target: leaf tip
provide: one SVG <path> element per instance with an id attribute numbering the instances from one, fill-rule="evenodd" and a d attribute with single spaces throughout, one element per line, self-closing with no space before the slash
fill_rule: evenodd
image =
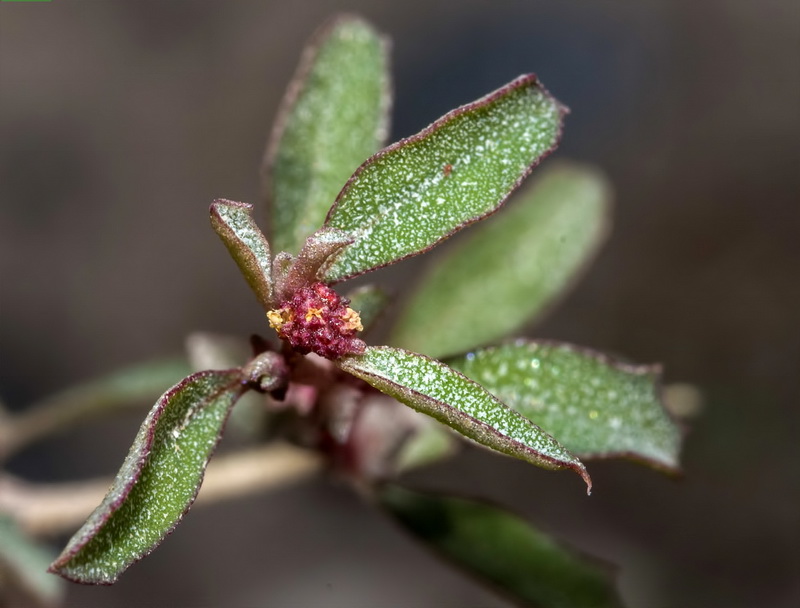
<path id="1" fill-rule="evenodd" d="M 591 478 L 585 466 L 581 463 L 580 463 L 577 471 L 587 486 L 586 490 L 587 496 L 591 496 L 593 485 Z"/>
<path id="2" fill-rule="evenodd" d="M 215 198 L 212 202 L 209 208 L 210 215 L 220 215 L 220 207 L 235 207 L 243 209 L 249 213 L 253 209 L 253 205 L 248 203 L 234 201 L 221 198 Z"/>

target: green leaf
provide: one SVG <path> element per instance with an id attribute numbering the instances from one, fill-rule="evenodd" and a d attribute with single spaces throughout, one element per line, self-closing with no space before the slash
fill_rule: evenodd
<path id="1" fill-rule="evenodd" d="M 583 458 L 629 457 L 666 470 L 676 470 L 679 466 L 680 433 L 663 407 L 660 398 L 660 366 L 633 366 L 618 362 L 603 354 L 566 344 L 531 341 L 518 341 L 512 344 L 477 351 L 450 362 L 453 367 L 481 384 L 498 398 L 555 437 L 572 452 Z"/>
<path id="2" fill-rule="evenodd" d="M 463 227 L 494 212 L 541 159 L 554 149 L 559 139 L 564 108 L 542 87 L 533 75 L 527 75 L 476 101 L 450 112 L 416 135 L 388 147 L 364 163 L 348 181 L 327 217 L 326 224 L 350 233 L 355 239 L 337 258 L 326 276 L 329 281 L 339 281 L 424 251 Z"/>
<path id="3" fill-rule="evenodd" d="M 212 226 L 220 237 L 261 304 L 267 310 L 273 307 L 273 294 L 270 251 L 269 244 L 251 216 L 253 205 L 218 199 L 211 204 L 210 213 Z"/>
<path id="4" fill-rule="evenodd" d="M 9 517 L 0 515 L 0 605 L 6 606 L 23 605 L 49 606 L 57 604 L 63 595 L 63 582 L 47 574 L 46 569 L 53 556 L 49 550 L 25 536 Z"/>
<path id="5" fill-rule="evenodd" d="M 105 498 L 73 537 L 57 560 L 50 566 L 50 571 L 76 582 L 95 584 L 111 584 L 133 563 L 151 552 L 178 523 L 191 505 L 201 484 L 206 465 L 218 441 L 230 409 L 244 390 L 239 370 L 199 372 L 190 376 L 166 392 L 153 407 L 141 427 L 131 449 Z"/>
<path id="6" fill-rule="evenodd" d="M 364 330 L 367 331 L 376 321 L 384 311 L 388 303 L 388 296 L 382 289 L 374 285 L 364 285 L 348 293 L 346 297 L 350 300 L 350 306 L 359 313 Z"/>
<path id="7" fill-rule="evenodd" d="M 271 241 L 276 250 L 297 253 L 308 235 L 321 226 L 327 212 L 346 180 L 359 165 L 383 145 L 388 128 L 388 112 L 391 100 L 386 40 L 367 23 L 353 16 L 341 16 L 319 32 L 306 50 L 285 98 L 267 154 L 265 168 L 271 175 L 272 230 Z"/>
<path id="8" fill-rule="evenodd" d="M 390 343 L 437 357 L 459 353 L 506 336 L 546 308 L 573 283 L 579 271 L 585 267 L 606 235 L 611 193 L 608 183 L 602 174 L 587 166 L 569 163 L 549 165 L 536 176 L 534 187 L 526 190 L 511 207 L 474 231 L 446 254 L 425 278 L 395 327 Z"/>
<path id="9" fill-rule="evenodd" d="M 344 370 L 362 379 L 374 387 L 416 410 L 431 416 L 469 438 L 489 448 L 552 470 L 570 468 L 582 476 L 587 485 L 587 491 L 591 491 L 591 481 L 583 464 L 554 439 L 524 417 L 507 407 L 478 384 L 440 362 L 421 355 L 389 347 L 368 347 L 364 355 L 344 357 L 337 364 Z"/>
<path id="10" fill-rule="evenodd" d="M 612 608 L 622 606 L 608 568 L 563 547 L 522 519 L 497 507 L 465 499 L 424 494 L 391 485 L 379 489 L 378 500 L 394 519 L 435 552 L 468 574 L 487 584 L 521 605 L 543 608 Z"/>

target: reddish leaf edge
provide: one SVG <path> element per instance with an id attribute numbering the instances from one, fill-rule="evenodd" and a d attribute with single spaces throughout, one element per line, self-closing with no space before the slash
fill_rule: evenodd
<path id="1" fill-rule="evenodd" d="M 107 581 L 91 581 L 71 576 L 62 570 L 73 557 L 87 544 L 124 502 L 137 482 L 147 461 L 153 445 L 155 428 L 171 397 L 182 390 L 189 384 L 199 378 L 210 375 L 229 373 L 232 377 L 231 382 L 207 396 L 206 401 L 210 401 L 222 393 L 240 385 L 240 391 L 232 405 L 248 390 L 242 379 L 240 368 L 228 370 L 207 370 L 195 373 L 185 378 L 164 393 L 157 402 L 157 409 L 150 424 L 145 444 L 139 453 L 136 465 L 135 474 L 125 486 L 120 496 L 111 503 L 110 507 L 92 529 L 84 533 L 81 539 L 73 545 L 69 545 L 48 568 L 47 572 L 55 574 L 73 583 L 95 586 L 110 586 L 116 583 L 121 575 L 129 568 L 151 554 L 177 527 L 191 508 L 198 494 L 204 478 L 205 470 L 214 453 L 224 431 L 232 407 L 228 410 L 220 431 L 205 463 L 195 490 L 182 513 L 151 548 L 132 561 L 122 570 L 116 573 L 112 579 Z"/>
<path id="2" fill-rule="evenodd" d="M 518 338 L 491 345 L 476 347 L 458 355 L 448 356 L 443 361 L 451 362 L 477 350 L 490 350 L 509 345 L 519 346 L 532 345 L 563 347 L 571 351 L 594 359 L 601 363 L 627 373 L 642 376 L 650 376 L 654 385 L 654 392 L 661 409 L 679 432 L 678 455 L 680 453 L 688 428 L 684 422 L 673 415 L 666 406 L 663 395 L 663 365 L 659 363 L 649 364 L 641 364 L 631 363 L 613 355 L 584 346 L 558 340 Z M 639 454 L 626 451 L 610 451 L 610 452 L 586 454 L 578 452 L 571 452 L 581 460 L 600 461 L 622 459 L 643 465 L 675 479 L 684 478 L 684 472 L 679 463 L 673 467 Z"/>
<path id="3" fill-rule="evenodd" d="M 366 168 L 382 157 L 400 148 L 424 139 L 452 120 L 466 113 L 489 105 L 509 93 L 510 91 L 530 85 L 541 90 L 544 95 L 555 103 L 559 111 L 559 119 L 558 130 L 553 145 L 543 152 L 519 177 L 507 192 L 492 209 L 483 214 L 470 219 L 459 225 L 427 247 L 379 265 L 331 280 L 325 280 L 329 284 L 336 284 L 388 266 L 412 257 L 426 253 L 461 230 L 492 215 L 502 208 L 510 196 L 516 191 L 535 168 L 553 152 L 557 149 L 563 134 L 563 118 L 571 112 L 568 107 L 557 100 L 541 82 L 534 73 L 519 76 L 505 85 L 472 102 L 463 105 L 448 112 L 414 135 L 399 140 L 376 153 L 359 166 L 340 191 L 327 215 L 323 226 L 327 226 L 332 215 L 343 197 Z"/>
<path id="4" fill-rule="evenodd" d="M 262 241 L 269 256 L 272 255 L 268 241 L 253 217 L 254 206 L 249 203 L 217 198 L 209 205 L 209 213 L 212 227 L 218 235 L 239 269 L 243 277 L 263 307 L 269 309 L 273 307 L 275 298 L 275 290 L 274 281 L 271 271 L 265 276 L 262 272 L 257 257 L 248 249 L 240 248 L 236 249 L 232 248 L 229 241 L 223 236 L 223 232 L 234 240 L 240 240 L 233 229 L 225 221 L 219 211 L 220 206 L 237 208 L 244 211 L 247 215 L 254 229 Z M 247 260 L 247 269 L 240 267 L 238 257 Z M 261 277 L 263 281 L 258 281 L 253 277 Z"/>
<path id="5" fill-rule="evenodd" d="M 521 443 L 515 442 L 519 453 L 535 454 L 536 458 L 546 463 L 552 464 L 552 470 L 560 470 L 569 469 L 578 474 L 587 486 L 587 495 L 591 495 L 593 486 L 591 478 L 585 466 L 575 454 L 565 448 L 564 451 L 576 457 L 577 464 L 564 462 L 540 453 Z M 469 378 L 465 375 L 442 362 L 427 356 L 400 348 L 383 346 L 370 348 L 382 350 L 389 349 L 402 352 L 416 356 L 446 367 L 469 383 L 476 385 L 485 391 L 504 407 L 540 429 L 542 433 L 560 444 L 557 439 L 536 425 L 532 421 L 504 403 L 479 383 Z M 487 430 L 491 434 L 506 439 L 510 438 L 498 432 L 491 426 L 468 415 L 449 404 L 438 400 L 413 389 L 390 380 L 386 380 L 392 384 L 412 394 L 431 401 L 436 402 L 448 409 L 458 413 L 462 417 L 467 418 L 476 426 Z M 361 355 L 354 355 L 338 360 L 336 363 L 339 368 L 350 374 L 355 375 L 347 369 L 347 359 L 358 359 Z M 482 447 L 498 453 L 513 457 L 511 454 L 506 454 L 488 446 Z M 359 372 L 366 376 L 384 379 L 380 376 L 366 372 Z M 467 436 L 454 429 L 459 435 Z"/>
<path id="6" fill-rule="evenodd" d="M 388 58 L 392 45 L 389 37 L 380 33 L 373 25 L 359 14 L 351 12 L 343 12 L 336 15 L 314 31 L 302 52 L 300 60 L 281 101 L 272 127 L 268 137 L 268 141 L 261 165 L 262 196 L 266 203 L 268 217 L 272 216 L 274 202 L 271 195 L 271 185 L 276 157 L 288 122 L 288 118 L 298 99 L 304 90 L 310 74 L 314 66 L 321 47 L 337 27 L 348 22 L 356 22 L 366 25 L 378 35 L 384 55 Z M 393 89 L 391 77 L 387 77 L 385 87 L 382 93 L 382 106 L 381 110 L 383 121 L 379 128 L 378 138 L 384 146 L 389 134 L 391 113 L 393 102 Z M 270 222 L 267 234 L 270 241 L 274 238 L 272 222 Z"/>

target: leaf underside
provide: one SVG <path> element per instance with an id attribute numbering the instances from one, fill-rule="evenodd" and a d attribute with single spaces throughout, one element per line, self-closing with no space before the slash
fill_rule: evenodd
<path id="1" fill-rule="evenodd" d="M 611 190 L 603 175 L 592 168 L 574 163 L 561 162 L 548 165 L 535 175 L 533 186 L 516 195 L 509 208 L 475 228 L 432 267 L 406 306 L 392 333 L 390 344 L 427 354 L 436 358 L 465 352 L 469 349 L 504 338 L 541 313 L 574 282 L 576 275 L 586 266 L 606 234 Z"/>
<path id="2" fill-rule="evenodd" d="M 320 31 L 305 52 L 297 72 L 287 92 L 265 160 L 265 171 L 271 174 L 270 193 L 272 220 L 270 241 L 276 250 L 297 254 L 308 236 L 322 225 L 327 212 L 346 180 L 364 159 L 375 153 L 385 143 L 390 102 L 390 84 L 387 66 L 387 42 L 369 24 L 355 17 L 345 16 L 337 19 Z"/>
<path id="3" fill-rule="evenodd" d="M 540 608 L 616 608 L 622 605 L 614 585 L 610 569 L 561 546 L 520 518 L 497 507 L 466 499 L 423 494 L 393 485 L 378 490 L 378 501 L 395 520 L 435 552 L 468 574 L 489 585 L 510 599 L 522 605 Z"/>
<path id="4" fill-rule="evenodd" d="M 429 415 L 483 446 L 552 470 L 569 468 L 581 475 L 590 491 L 591 482 L 584 465 L 552 437 L 524 417 L 507 407 L 478 384 L 440 362 L 421 355 L 389 347 L 369 347 L 363 355 L 342 358 L 338 363 L 341 368 L 412 408 Z"/>
<path id="5" fill-rule="evenodd" d="M 572 452 L 583 458 L 631 457 L 670 472 L 679 468 L 680 432 L 663 407 L 660 396 L 660 368 L 656 366 L 637 366 L 620 363 L 600 353 L 566 344 L 520 340 L 514 343 L 477 351 L 449 362 L 453 367 L 479 383 L 498 398 L 555 437 Z"/>
<path id="6" fill-rule="evenodd" d="M 328 281 L 340 281 L 426 250 L 456 231 L 496 210 L 536 164 L 556 146 L 560 136 L 564 108 L 541 86 L 533 75 L 527 75 L 476 101 L 450 112 L 416 135 L 393 144 L 365 162 L 348 181 L 328 215 L 325 225 L 341 229 L 354 237 L 354 242 L 343 250 L 325 276 Z"/>
<path id="7" fill-rule="evenodd" d="M 127 567 L 152 551 L 177 524 L 191 505 L 201 484 L 206 465 L 218 441 L 230 409 L 243 391 L 239 370 L 201 372 L 191 375 L 165 393 L 158 401 L 142 424 L 131 449 L 105 498 L 70 541 L 62 553 L 50 567 L 50 571 L 76 582 L 92 584 L 112 584 Z"/>

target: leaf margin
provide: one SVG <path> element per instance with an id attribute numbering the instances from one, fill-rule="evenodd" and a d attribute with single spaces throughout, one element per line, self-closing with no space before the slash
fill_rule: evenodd
<path id="1" fill-rule="evenodd" d="M 671 413 L 664 400 L 663 363 L 642 364 L 630 362 L 606 352 L 573 343 L 550 339 L 515 338 L 494 345 L 473 349 L 469 352 L 492 350 L 511 345 L 539 345 L 563 348 L 592 359 L 601 364 L 622 372 L 638 376 L 648 376 L 652 378 L 653 392 L 660 409 L 675 429 L 677 434 L 676 465 L 672 466 L 628 451 L 615 451 L 588 455 L 582 452 L 572 452 L 583 460 L 602 461 L 620 459 L 641 464 L 673 478 L 683 477 L 683 470 L 680 464 L 680 453 L 685 437 L 686 426 Z M 465 353 L 461 355 L 450 356 L 445 359 L 449 364 L 460 358 L 464 358 L 470 353 Z"/>
<path id="2" fill-rule="evenodd" d="M 424 355 L 403 349 L 387 346 L 367 347 L 366 352 L 360 355 L 348 355 L 336 361 L 337 366 L 344 371 L 362 380 L 407 406 L 432 417 L 462 435 L 489 449 L 524 461 L 549 470 L 561 470 L 568 469 L 578 474 L 587 486 L 587 495 L 591 495 L 592 481 L 587 469 L 581 460 L 563 446 L 551 435 L 543 430 L 530 420 L 506 405 L 486 389 L 482 385 L 444 363 Z M 533 448 L 507 435 L 501 433 L 489 424 L 478 419 L 456 408 L 455 406 L 389 379 L 367 371 L 359 370 L 354 362 L 379 351 L 410 355 L 446 369 L 461 380 L 476 387 L 504 409 L 521 418 L 528 424 L 534 427 L 575 460 L 574 462 L 560 461 L 553 457 L 538 452 Z M 506 450 L 502 450 L 470 435 L 445 421 L 454 418 L 468 419 L 469 424 L 463 424 L 464 428 L 478 428 L 487 435 L 495 438 L 501 443 L 505 441 L 512 445 Z M 443 407 L 439 410 L 441 417 L 431 413 L 436 408 L 429 406 L 429 412 L 405 402 L 399 395 L 405 397 L 410 401 L 415 398 L 430 402 L 436 402 Z M 397 394 L 385 391 L 369 379 L 383 380 L 397 387 Z"/>
<path id="3" fill-rule="evenodd" d="M 356 12 L 344 11 L 333 16 L 315 30 L 304 44 L 299 61 L 284 92 L 267 138 L 267 144 L 262 157 L 259 174 L 261 179 L 261 199 L 266 202 L 266 210 L 270 218 L 274 217 L 275 203 L 273 193 L 275 165 L 291 114 L 303 92 L 313 70 L 321 49 L 338 27 L 348 23 L 357 23 L 365 26 L 373 32 L 376 37 L 386 64 L 379 111 L 380 118 L 375 136 L 379 148 L 385 146 L 390 132 L 391 116 L 394 99 L 394 90 L 392 76 L 389 68 L 392 43 L 389 36 L 381 32 L 366 19 Z M 275 228 L 273 219 L 269 224 L 267 234 L 270 241 L 275 241 Z"/>
<path id="4" fill-rule="evenodd" d="M 467 113 L 487 106 L 514 90 L 530 85 L 540 90 L 544 97 L 553 102 L 558 112 L 557 128 L 552 144 L 537 157 L 518 177 L 506 193 L 489 210 L 482 214 L 469 219 L 458 225 L 429 245 L 419 250 L 357 272 L 341 275 L 326 275 L 325 279 L 330 285 L 342 282 L 428 252 L 435 247 L 465 228 L 490 216 L 502 208 L 508 199 L 521 185 L 534 169 L 558 148 L 563 134 L 563 118 L 570 113 L 570 109 L 555 98 L 541 82 L 535 73 L 528 73 L 519 76 L 495 90 L 473 101 L 460 106 L 444 114 L 422 130 L 412 135 L 401 139 L 385 147 L 367 159 L 358 167 L 345 184 L 328 212 L 323 226 L 327 226 L 344 196 L 364 171 L 376 161 L 406 146 L 423 140 L 437 131 L 451 121 Z M 335 259 L 328 270 L 335 267 Z"/>
<path id="5" fill-rule="evenodd" d="M 210 204 L 209 213 L 212 227 L 220 238 L 248 284 L 263 307 L 268 310 L 272 307 L 274 296 L 270 244 L 252 216 L 254 208 L 253 204 L 218 198 Z M 237 228 L 221 213 L 220 208 L 240 214 L 239 219 L 247 222 L 247 228 L 252 231 L 251 237 L 256 243 L 248 242 Z M 260 252 L 255 250 L 254 244 L 261 248 Z"/>
<path id="6" fill-rule="evenodd" d="M 71 538 L 62 552 L 50 565 L 47 571 L 74 583 L 105 586 L 114 584 L 126 570 L 152 553 L 181 522 L 192 506 L 200 490 L 208 463 L 213 455 L 222 435 L 222 431 L 233 407 L 238 399 L 248 388 L 243 384 L 240 368 L 225 370 L 207 370 L 191 374 L 169 389 L 161 396 L 138 430 L 132 446 L 106 495 L 100 504 L 88 517 L 86 521 Z M 229 391 L 238 386 L 239 390 L 228 409 L 216 438 L 201 469 L 195 489 L 180 514 L 149 548 L 131 560 L 106 580 L 92 580 L 75 576 L 64 569 L 68 564 L 103 528 L 111 518 L 123 505 L 140 479 L 144 468 L 147 464 L 154 444 L 156 427 L 169 403 L 170 399 L 198 379 L 207 376 L 224 374 L 230 376 L 230 381 L 206 397 L 205 402 L 209 402 L 225 391 Z M 122 486 L 119 496 L 107 502 L 114 492 L 117 479 L 130 463 L 132 473 Z M 141 435 L 144 439 L 144 443 L 138 450 L 134 450 Z"/>

